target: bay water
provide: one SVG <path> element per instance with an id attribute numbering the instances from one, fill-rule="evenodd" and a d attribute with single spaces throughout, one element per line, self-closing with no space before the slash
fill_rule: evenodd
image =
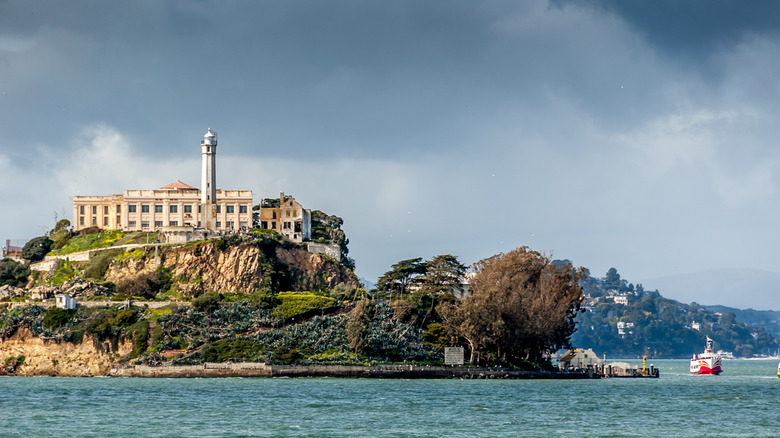
<path id="1" fill-rule="evenodd" d="M 653 360 L 661 372 L 660 379 L 545 380 L 412 380 L 323 378 L 274 379 L 265 378 L 183 379 L 15 377 L 0 377 L 0 437 L 261 437 L 265 436 L 444 437 L 502 436 L 537 437 L 558 435 L 612 437 L 679 436 L 780 437 L 780 382 L 776 360 L 726 360 L 721 376 L 694 376 L 687 374 L 688 360 Z"/>

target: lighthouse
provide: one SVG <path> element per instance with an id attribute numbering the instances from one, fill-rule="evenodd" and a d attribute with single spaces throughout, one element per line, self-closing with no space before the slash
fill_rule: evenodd
<path id="1" fill-rule="evenodd" d="M 209 128 L 201 143 L 202 155 L 201 207 L 201 226 L 209 230 L 216 230 L 216 164 L 217 132 L 213 131 Z"/>

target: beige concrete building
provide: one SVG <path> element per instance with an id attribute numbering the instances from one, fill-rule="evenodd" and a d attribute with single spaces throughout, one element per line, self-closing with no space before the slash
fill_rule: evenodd
<path id="1" fill-rule="evenodd" d="M 122 195 L 97 196 L 73 196 L 73 229 L 78 230 L 94 226 L 102 229 L 130 231 L 156 231 L 166 227 L 193 227 L 221 232 L 252 228 L 252 192 L 248 190 L 216 190 L 216 161 L 217 133 L 209 128 L 201 143 L 202 165 L 202 183 L 204 191 L 179 181 L 154 190 L 125 190 Z"/>
<path id="2" fill-rule="evenodd" d="M 73 198 L 74 217 L 73 226 L 75 231 L 92 226 L 96 226 L 102 229 L 113 229 L 127 231 L 155 231 L 165 227 L 189 226 L 194 227 L 202 227 L 201 210 L 201 194 L 199 189 L 178 181 L 155 190 L 125 190 L 123 195 L 99 196 L 77 196 Z M 215 231 L 228 231 L 252 227 L 251 209 L 253 200 L 252 192 L 247 190 L 217 190 L 215 208 L 216 212 Z"/>
<path id="3" fill-rule="evenodd" d="M 287 196 L 282 192 L 280 195 L 278 207 L 261 207 L 260 212 L 260 227 L 277 231 L 288 239 L 294 242 L 300 243 L 311 238 L 311 209 L 305 209 L 291 196 Z"/>

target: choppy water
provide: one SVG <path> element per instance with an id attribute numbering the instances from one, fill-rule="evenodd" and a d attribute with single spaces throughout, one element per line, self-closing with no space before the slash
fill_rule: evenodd
<path id="1" fill-rule="evenodd" d="M 776 377 L 777 360 L 732 360 L 724 362 L 725 372 L 722 376 L 690 376 L 687 372 L 688 360 L 654 361 L 661 371 L 661 379 L 613 379 L 578 381 L 412 380 L 332 379 L 123 379 L 101 378 L 0 378 L 0 436 L 5 437 L 213 437 L 286 436 L 432 437 L 511 436 L 707 436 L 740 437 L 780 436 L 780 378 Z"/>

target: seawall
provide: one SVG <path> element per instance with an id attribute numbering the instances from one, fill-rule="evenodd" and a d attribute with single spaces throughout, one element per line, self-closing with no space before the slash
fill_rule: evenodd
<path id="1" fill-rule="evenodd" d="M 598 378 L 582 373 L 564 373 L 555 371 L 535 370 L 516 370 L 499 368 L 392 365 L 363 366 L 359 365 L 269 365 L 262 363 L 244 362 L 246 363 L 207 363 L 199 365 L 173 366 L 154 366 L 136 365 L 112 367 L 109 375 L 113 377 L 153 377 L 176 378 L 211 377 L 331 377 L 356 378 L 441 379 L 445 378 L 474 379 L 579 379 Z"/>

